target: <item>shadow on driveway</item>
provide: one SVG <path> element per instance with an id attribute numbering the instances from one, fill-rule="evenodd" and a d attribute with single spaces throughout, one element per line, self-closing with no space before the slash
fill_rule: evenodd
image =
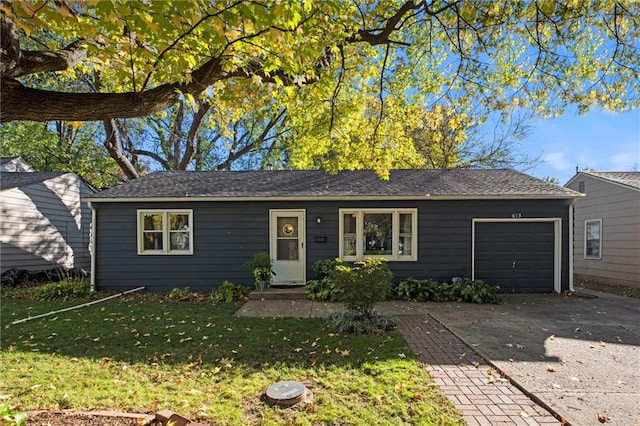
<path id="1" fill-rule="evenodd" d="M 521 386 L 551 407 L 575 425 L 600 425 L 598 414 L 606 414 L 609 425 L 640 425 L 640 300 L 594 292 L 570 296 L 553 294 L 537 295 L 503 295 L 502 305 L 482 305 L 447 303 L 433 303 L 421 304 L 425 310 L 477 351 L 506 373 Z"/>

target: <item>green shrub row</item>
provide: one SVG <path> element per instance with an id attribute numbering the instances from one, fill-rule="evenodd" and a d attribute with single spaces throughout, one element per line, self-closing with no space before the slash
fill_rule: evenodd
<path id="1" fill-rule="evenodd" d="M 386 299 L 391 298 L 420 302 L 433 301 L 445 302 L 450 301 L 477 303 L 500 303 L 499 287 L 489 285 L 480 280 L 472 280 L 468 278 L 462 278 L 459 282 L 453 283 L 440 282 L 430 279 L 421 279 L 409 278 L 402 281 L 392 288 L 389 293 L 382 289 L 374 289 L 374 291 L 382 291 Z M 347 264 L 337 259 L 323 259 L 314 263 L 313 269 L 319 278 L 307 282 L 306 292 L 309 299 L 316 301 L 324 301 L 333 302 L 344 301 L 345 296 L 341 287 L 336 280 L 335 270 L 344 269 Z M 370 271 L 358 278 L 360 282 L 352 287 L 354 291 L 360 293 L 365 286 L 364 282 L 381 273 L 379 265 L 374 268 L 376 272 Z"/>
<path id="2" fill-rule="evenodd" d="M 498 294 L 499 287 L 489 285 L 480 280 L 472 280 L 468 278 L 462 278 L 460 282 L 452 283 L 440 283 L 434 280 L 428 279 L 421 280 L 409 278 L 400 282 L 394 291 L 394 296 L 402 300 L 419 301 L 417 302 L 435 301 L 442 302 L 451 301 L 475 303 L 481 304 L 484 303 L 500 303 L 500 298 Z"/>

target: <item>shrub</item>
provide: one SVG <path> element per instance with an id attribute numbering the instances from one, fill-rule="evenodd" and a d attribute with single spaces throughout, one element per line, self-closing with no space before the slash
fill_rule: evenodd
<path id="1" fill-rule="evenodd" d="M 384 332 L 393 330 L 397 327 L 395 321 L 389 316 L 383 315 L 373 312 L 368 317 L 363 311 L 350 310 L 343 312 L 336 312 L 328 314 L 325 319 L 326 325 L 332 329 L 339 333 L 358 334 L 371 334 Z"/>
<path id="2" fill-rule="evenodd" d="M 323 278 L 328 276 L 335 268 L 338 265 L 339 261 L 338 259 L 320 259 L 315 262 L 312 266 L 312 270 L 317 274 L 318 278 Z"/>
<path id="3" fill-rule="evenodd" d="M 187 287 L 181 288 L 176 288 L 172 289 L 168 296 L 169 300 L 176 301 L 187 301 L 193 299 L 195 295 L 190 291 L 188 285 Z"/>
<path id="4" fill-rule="evenodd" d="M 249 291 L 247 287 L 235 284 L 229 281 L 225 280 L 218 289 L 211 293 L 211 300 L 216 303 L 219 302 L 230 303 L 240 301 L 245 301 L 248 297 Z"/>
<path id="5" fill-rule="evenodd" d="M 363 313 L 367 316 L 371 316 L 372 311 L 376 302 L 386 300 L 391 287 L 392 272 L 389 270 L 385 259 L 367 259 L 364 261 L 357 262 L 352 266 L 340 261 L 336 261 L 336 266 L 329 274 L 329 278 L 334 282 L 342 293 L 339 300 L 346 304 L 347 309 L 359 311 Z"/>
<path id="6" fill-rule="evenodd" d="M 411 277 L 400 282 L 395 290 L 395 296 L 399 297 L 400 299 L 420 302 L 424 302 L 434 300 L 439 285 L 437 281 L 429 279 L 418 280 Z"/>
<path id="7" fill-rule="evenodd" d="M 500 299 L 498 293 L 499 287 L 487 285 L 482 280 L 472 280 L 468 278 L 463 278 L 459 283 L 438 283 L 431 279 L 419 280 L 413 278 L 409 278 L 399 283 L 395 291 L 395 295 L 404 300 L 409 300 L 421 302 L 427 301 L 446 302 L 452 301 L 476 303 L 500 303 Z"/>
<path id="8" fill-rule="evenodd" d="M 472 280 L 465 277 L 460 284 L 457 284 L 458 287 L 457 292 L 457 301 L 476 303 L 480 304 L 485 303 L 490 303 L 495 304 L 500 303 L 500 298 L 498 294 L 499 288 L 498 286 L 491 286 L 486 284 L 481 280 Z"/>
<path id="9" fill-rule="evenodd" d="M 335 282 L 331 279 L 329 275 L 335 268 L 338 263 L 337 259 L 321 259 L 313 263 L 312 269 L 317 275 L 318 279 L 306 281 L 306 294 L 309 299 L 317 301 L 338 301 L 342 293 Z"/>
<path id="10" fill-rule="evenodd" d="M 342 293 L 336 284 L 329 277 L 325 277 L 319 280 L 309 280 L 306 284 L 306 295 L 310 300 L 319 301 L 327 301 L 332 302 L 339 301 Z"/>
<path id="11" fill-rule="evenodd" d="M 34 297 L 36 300 L 47 301 L 64 301 L 72 299 L 86 297 L 90 295 L 90 284 L 86 281 L 70 278 L 68 278 L 56 283 L 50 283 L 38 288 L 35 292 Z"/>

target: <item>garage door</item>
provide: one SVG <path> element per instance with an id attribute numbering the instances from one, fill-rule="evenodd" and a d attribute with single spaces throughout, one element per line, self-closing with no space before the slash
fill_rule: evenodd
<path id="1" fill-rule="evenodd" d="M 500 286 L 501 292 L 539 292 L 554 292 L 554 222 L 475 222 L 474 278 L 482 280 L 489 284 Z"/>

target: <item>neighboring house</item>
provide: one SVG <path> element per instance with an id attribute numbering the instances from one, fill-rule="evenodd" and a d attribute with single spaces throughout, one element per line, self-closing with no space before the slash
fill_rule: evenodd
<path id="1" fill-rule="evenodd" d="M 575 206 L 574 251 L 574 268 L 576 280 L 593 281 L 609 284 L 631 286 L 640 289 L 640 172 L 590 172 L 582 171 L 577 174 L 564 186 L 585 194 L 584 198 L 578 200 Z"/>
<path id="2" fill-rule="evenodd" d="M 371 171 L 347 171 L 332 175 L 322 171 L 156 172 L 88 197 L 95 215 L 93 280 L 97 289 L 118 291 L 143 286 L 152 291 L 169 291 L 173 288 L 187 286 L 193 291 L 207 292 L 218 287 L 225 280 L 250 286 L 254 279 L 244 265 L 257 251 L 268 251 L 275 262 L 275 284 L 303 284 L 314 277 L 311 266 L 316 260 L 339 257 L 349 262 L 371 257 L 387 257 L 396 281 L 408 277 L 450 280 L 454 277 L 472 277 L 500 286 L 503 292 L 557 292 L 572 289 L 570 255 L 572 204 L 578 193 L 511 170 L 393 170 L 389 180 L 382 180 Z"/>
<path id="3" fill-rule="evenodd" d="M 20 157 L 16 156 L 17 157 L 4 157 L 0 158 L 0 172 L 34 172 L 34 168 Z"/>
<path id="4" fill-rule="evenodd" d="M 81 197 L 91 196 L 95 191 L 74 173 L 54 172 L 19 172 L 6 171 L 11 169 L 23 170 L 22 164 L 14 159 L 2 159 L 2 170 L 0 174 L 0 258 L 1 273 L 14 268 L 35 271 L 58 267 L 71 268 L 76 267 L 90 269 L 90 253 L 89 253 L 91 214 L 86 203 L 81 201 Z"/>

